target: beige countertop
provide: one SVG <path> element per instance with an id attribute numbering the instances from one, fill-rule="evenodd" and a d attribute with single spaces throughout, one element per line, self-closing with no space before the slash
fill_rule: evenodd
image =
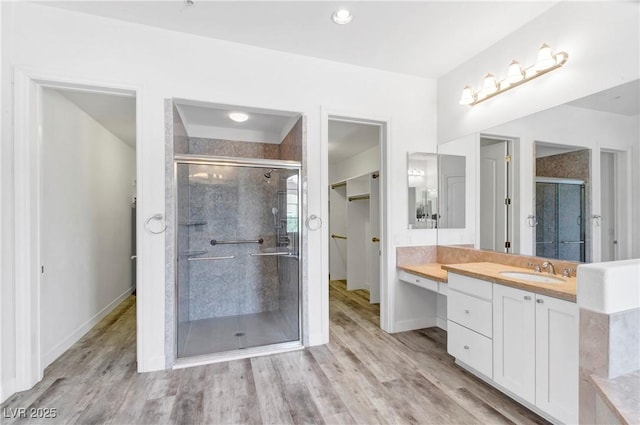
<path id="1" fill-rule="evenodd" d="M 398 269 L 403 270 L 416 275 L 437 281 L 447 283 L 447 271 L 443 270 L 440 264 L 436 263 L 426 263 L 428 264 L 414 265 L 398 266 Z"/>
<path id="2" fill-rule="evenodd" d="M 576 301 L 576 277 L 565 278 L 560 275 L 553 276 L 562 279 L 563 283 L 542 283 L 532 282 L 516 278 L 506 277 L 500 274 L 501 271 L 514 271 L 534 274 L 533 270 L 524 268 L 489 262 L 476 262 L 474 263 L 451 264 L 425 263 L 427 264 L 398 266 L 398 269 L 406 271 L 423 277 L 441 282 L 448 282 L 448 271 L 513 287 L 552 297 L 574 302 Z"/>
<path id="3" fill-rule="evenodd" d="M 601 396 L 604 402 L 610 407 L 612 411 L 618 418 L 622 424 L 636 424 L 640 423 L 640 371 L 635 371 L 613 379 L 608 379 L 595 375 L 590 375 L 596 389 Z"/>

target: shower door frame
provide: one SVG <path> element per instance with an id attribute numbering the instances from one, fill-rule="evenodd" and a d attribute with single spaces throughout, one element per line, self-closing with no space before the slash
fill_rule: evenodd
<path id="1" fill-rule="evenodd" d="M 174 210 L 174 245 L 175 249 L 174 258 L 174 338 L 175 342 L 174 359 L 174 368 L 188 367 L 195 365 L 266 355 L 282 352 L 303 349 L 303 322 L 304 318 L 302 309 L 304 297 L 303 272 L 304 263 L 302 233 L 302 163 L 298 161 L 245 158 L 218 156 L 181 154 L 173 156 L 173 196 L 176 201 L 173 206 Z M 225 166 L 233 166 L 251 168 L 268 168 L 294 170 L 298 170 L 298 185 L 297 189 L 298 201 L 298 289 L 298 340 L 253 347 L 187 357 L 178 357 L 178 296 L 178 217 L 177 210 L 178 188 L 178 168 L 179 164 L 196 165 Z"/>

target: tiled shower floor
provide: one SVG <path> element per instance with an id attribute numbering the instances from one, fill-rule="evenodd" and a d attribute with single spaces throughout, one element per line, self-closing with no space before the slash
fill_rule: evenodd
<path id="1" fill-rule="evenodd" d="M 286 334 L 290 326 L 280 311 L 260 313 L 199 320 L 190 322 L 181 328 L 187 333 L 185 338 L 183 347 L 178 347 L 178 357 L 188 357 L 229 351 L 239 349 L 292 341 L 297 339 L 297 332 Z"/>

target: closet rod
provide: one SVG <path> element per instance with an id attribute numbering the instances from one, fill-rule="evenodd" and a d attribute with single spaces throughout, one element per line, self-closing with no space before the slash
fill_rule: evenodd
<path id="1" fill-rule="evenodd" d="M 336 239 L 342 239 L 346 240 L 348 238 L 345 236 L 334 234 L 333 235 L 332 233 L 331 238 Z"/>
<path id="2" fill-rule="evenodd" d="M 364 194 L 366 195 L 360 195 L 352 196 L 348 198 L 349 201 L 360 200 L 370 199 L 370 195 L 368 194 Z"/>
<path id="3" fill-rule="evenodd" d="M 331 188 L 334 189 L 335 189 L 342 186 L 346 186 L 348 182 L 344 181 L 343 182 L 339 182 L 331 185 Z"/>

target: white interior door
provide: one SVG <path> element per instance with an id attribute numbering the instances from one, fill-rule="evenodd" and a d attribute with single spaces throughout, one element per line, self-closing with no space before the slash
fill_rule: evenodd
<path id="1" fill-rule="evenodd" d="M 507 175 L 505 158 L 508 152 L 506 140 L 481 146 L 480 208 L 482 212 L 480 227 L 480 248 L 497 251 L 505 251 L 505 243 L 508 239 L 507 228 L 507 219 L 505 201 L 507 197 Z"/>
<path id="2" fill-rule="evenodd" d="M 370 237 L 368 241 L 370 248 L 369 252 L 370 258 L 369 264 L 370 272 L 370 303 L 380 303 L 380 239 L 381 231 L 380 208 L 379 174 L 374 172 L 371 176 L 370 195 L 369 209 L 370 219 Z M 373 176 L 379 176 L 374 178 Z"/>

